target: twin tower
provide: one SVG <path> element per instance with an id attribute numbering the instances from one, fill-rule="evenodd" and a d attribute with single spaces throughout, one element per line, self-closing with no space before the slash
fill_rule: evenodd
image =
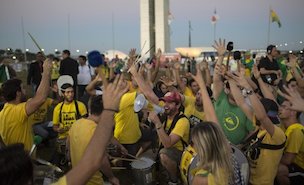
<path id="1" fill-rule="evenodd" d="M 169 0 L 140 0 L 140 34 L 141 49 L 144 45 L 144 48 L 141 54 L 148 57 L 152 54 L 159 48 L 164 52 L 170 52 L 170 33 L 168 20 L 169 14 Z M 151 47 L 151 51 L 145 54 Z"/>

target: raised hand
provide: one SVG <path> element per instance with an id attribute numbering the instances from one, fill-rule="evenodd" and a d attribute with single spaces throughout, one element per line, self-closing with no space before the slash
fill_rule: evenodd
<path id="1" fill-rule="evenodd" d="M 161 78 L 160 76 L 160 81 L 162 82 L 167 86 L 173 86 L 175 83 L 175 81 L 171 79 L 166 76 L 162 76 Z"/>
<path id="2" fill-rule="evenodd" d="M 118 111 L 119 104 L 121 96 L 128 90 L 128 86 L 126 82 L 124 81 L 123 76 L 119 75 L 117 75 L 113 83 L 109 83 L 107 87 L 103 90 L 103 103 L 104 109 L 110 109 Z"/>
<path id="3" fill-rule="evenodd" d="M 292 110 L 303 112 L 304 112 L 304 100 L 301 96 L 299 92 L 295 89 L 293 88 L 289 88 L 285 86 L 284 85 L 284 89 L 285 89 L 287 93 L 284 93 L 280 91 L 278 91 L 279 94 L 286 99 L 291 103 L 291 106 L 289 107 L 288 108 Z"/>
<path id="4" fill-rule="evenodd" d="M 295 68 L 297 65 L 298 58 L 293 54 L 289 54 L 289 62 L 286 63 L 287 66 L 291 68 Z"/>
<path id="5" fill-rule="evenodd" d="M 255 78 L 258 79 L 261 77 L 260 72 L 258 69 L 257 64 L 254 64 L 252 70 L 252 72 Z"/>
<path id="6" fill-rule="evenodd" d="M 208 69 L 208 64 L 205 58 L 198 66 L 200 68 L 196 68 L 201 70 L 199 71 L 204 71 Z"/>
<path id="7" fill-rule="evenodd" d="M 220 38 L 218 43 L 216 40 L 214 45 L 212 45 L 214 49 L 215 48 L 216 49 L 219 56 L 223 56 L 225 54 L 226 50 L 226 43 L 224 38 L 223 42 Z"/>

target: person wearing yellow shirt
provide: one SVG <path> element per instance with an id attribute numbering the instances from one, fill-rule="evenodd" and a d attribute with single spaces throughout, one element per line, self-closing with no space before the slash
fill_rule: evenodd
<path id="1" fill-rule="evenodd" d="M 165 93 L 165 96 L 161 100 L 165 102 L 164 109 L 165 110 L 164 115 L 165 121 L 161 122 L 156 112 L 149 112 L 149 118 L 154 124 L 157 131 L 158 137 L 161 143 L 165 147 L 160 150 L 160 159 L 161 163 L 168 172 L 169 174 L 170 180 L 169 184 L 176 184 L 178 179 L 178 172 L 177 167 L 180 162 L 181 156 L 184 148 L 187 144 L 189 139 L 190 125 L 189 121 L 186 116 L 181 113 L 179 109 L 181 105 L 181 97 L 179 93 L 175 91 Z M 134 64 L 130 66 L 129 70 L 139 87 L 139 90 L 149 99 L 152 104 L 158 105 L 160 104 L 160 100 L 153 91 L 150 85 L 146 83 L 142 77 L 137 71 L 136 67 Z"/>
<path id="2" fill-rule="evenodd" d="M 33 144 L 33 140 L 32 125 L 28 121 L 28 117 L 36 111 L 43 103 L 47 98 L 49 92 L 51 67 L 51 59 L 46 59 L 43 64 L 43 68 L 42 79 L 37 91 L 34 97 L 26 102 L 26 96 L 25 91 L 23 87 L 22 81 L 18 79 L 11 79 L 2 84 L 1 90 L 4 97 L 6 101 L 4 107 L 0 113 L 0 135 L 5 145 L 17 143 L 23 143 L 25 147 L 25 150 L 30 151 Z"/>
<path id="3" fill-rule="evenodd" d="M 181 95 L 177 92 L 167 92 L 161 100 L 165 102 L 164 108 L 166 113 L 164 113 L 165 119 L 163 123 L 162 123 L 157 115 L 154 111 L 149 113 L 149 118 L 154 124 L 157 131 L 158 137 L 163 147 L 159 152 L 160 158 L 161 163 L 168 172 L 169 174 L 170 180 L 171 181 L 167 183 L 172 185 L 177 184 L 178 178 L 178 174 L 177 167 L 180 162 L 183 150 L 187 146 L 189 139 L 190 125 L 189 121 L 186 116 L 183 115 L 179 110 L 181 103 Z"/>
<path id="4" fill-rule="evenodd" d="M 45 102 L 40 106 L 38 110 L 37 110 L 29 117 L 29 121 L 33 126 L 33 130 L 35 135 L 38 135 L 42 137 L 42 139 L 46 140 L 50 137 L 51 138 L 58 136 L 57 135 L 52 128 L 52 123 L 51 121 L 47 121 L 47 118 L 48 112 L 52 105 L 55 105 L 59 102 L 56 100 L 54 100 L 50 98 L 47 98 Z"/>
<path id="5" fill-rule="evenodd" d="M 61 91 L 63 98 L 63 102 L 59 103 L 54 109 L 53 114 L 53 130 L 58 133 L 57 142 L 57 150 L 54 156 L 52 161 L 56 164 L 59 164 L 60 159 L 62 164 L 65 164 L 66 160 L 66 139 L 68 135 L 68 132 L 73 123 L 78 119 L 82 118 L 83 117 L 87 117 L 87 111 L 86 107 L 82 102 L 75 100 L 74 99 L 74 90 L 72 84 L 66 83 L 59 87 Z"/>
<path id="6" fill-rule="evenodd" d="M 244 106 L 244 108 L 252 110 L 247 114 L 250 114 L 257 119 L 256 123 L 259 128 L 257 136 L 259 142 L 256 148 L 252 149 L 248 156 L 250 167 L 250 184 L 255 185 L 273 185 L 279 165 L 283 152 L 286 139 L 284 132 L 276 125 L 280 123 L 278 116 L 278 107 L 277 103 L 270 99 L 264 98 L 260 100 L 257 95 L 253 92 L 252 88 L 249 84 L 245 77 L 245 73 L 243 69 L 241 69 L 240 72 L 236 72 L 233 75 L 230 71 L 225 78 L 228 78 L 230 84 L 238 85 L 240 87 L 244 88 L 247 93 L 247 97 L 251 105 L 250 107 L 244 100 L 243 95 L 235 97 L 236 101 L 241 105 L 238 106 Z M 265 146 L 269 146 L 277 148 L 275 150 Z M 251 146 L 255 146 L 252 142 Z"/>
<path id="7" fill-rule="evenodd" d="M 188 118 L 192 127 L 205 120 L 205 114 L 203 108 L 203 104 L 200 91 L 198 91 L 195 97 L 195 98 L 187 96 L 182 96 L 182 101 L 185 108 L 184 113 Z"/>
<path id="8" fill-rule="evenodd" d="M 59 133 L 58 138 L 61 139 L 65 139 L 68 134 L 69 129 L 76 120 L 82 117 L 86 117 L 87 115 L 87 110 L 85 106 L 82 102 L 75 100 L 74 99 L 74 90 L 72 85 L 70 84 L 63 84 L 61 88 L 60 88 L 62 92 L 64 101 L 60 103 L 54 108 L 53 117 L 53 129 L 57 132 Z"/>
<path id="9" fill-rule="evenodd" d="M 83 118 L 76 121 L 72 126 L 69 131 L 68 142 L 70 155 L 71 157 L 72 167 L 74 167 L 78 164 L 82 157 L 94 133 L 98 123 L 98 121 L 103 110 L 102 100 L 102 96 L 93 96 L 90 100 L 89 110 L 90 114 L 87 118 Z M 113 185 L 119 185 L 119 181 L 114 175 L 111 169 L 109 159 L 105 156 L 101 165 L 101 170 Z M 86 185 L 100 185 L 105 184 L 102 177 L 102 173 L 100 171 L 96 171 L 96 172 L 89 181 Z M 122 148 L 125 150 L 120 144 L 120 148 Z"/>
<path id="10" fill-rule="evenodd" d="M 287 138 L 286 144 L 283 156 L 281 160 L 279 168 L 277 174 L 277 178 L 278 184 L 283 185 L 296 184 L 300 184 L 304 181 L 303 175 L 304 177 L 304 126 L 298 122 L 297 116 L 298 112 L 294 110 L 290 109 L 291 105 L 290 101 L 284 101 L 281 105 L 279 109 L 279 116 L 283 124 L 286 129 L 285 134 Z"/>

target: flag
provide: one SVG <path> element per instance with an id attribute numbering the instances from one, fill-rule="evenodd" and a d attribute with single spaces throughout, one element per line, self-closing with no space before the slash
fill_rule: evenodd
<path id="1" fill-rule="evenodd" d="M 271 10 L 270 11 L 270 17 L 271 15 L 270 19 L 271 17 L 271 22 L 277 22 L 277 23 L 280 29 L 281 25 L 281 23 L 279 18 L 275 11 Z"/>
<path id="2" fill-rule="evenodd" d="M 212 24 L 216 24 L 216 23 L 219 18 L 218 14 L 217 16 L 216 8 L 214 11 L 214 14 L 211 18 L 211 22 Z"/>

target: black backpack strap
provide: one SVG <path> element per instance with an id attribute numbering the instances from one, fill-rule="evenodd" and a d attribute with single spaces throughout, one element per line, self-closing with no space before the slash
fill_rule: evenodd
<path id="1" fill-rule="evenodd" d="M 260 143 L 259 147 L 263 149 L 275 150 L 279 150 L 285 147 L 286 139 L 285 140 L 282 144 L 278 145 L 274 145 L 262 143 Z"/>
<path id="2" fill-rule="evenodd" d="M 60 107 L 59 116 L 59 120 L 61 124 L 62 122 L 62 110 L 64 103 L 63 101 Z"/>
<path id="3" fill-rule="evenodd" d="M 173 120 L 170 127 L 166 133 L 169 135 L 170 135 L 170 134 L 174 128 L 178 120 L 182 118 L 187 117 L 183 114 L 178 114 L 180 115 L 176 115 Z M 166 120 L 164 128 L 166 128 L 167 120 Z"/>
<path id="4" fill-rule="evenodd" d="M 77 100 L 74 100 L 74 102 L 76 110 L 76 120 L 80 119 L 81 116 L 79 112 L 79 109 Z"/>
<path id="5" fill-rule="evenodd" d="M 76 111 L 76 120 L 77 120 L 83 117 L 87 117 L 87 114 L 83 115 L 81 115 L 79 109 L 77 100 L 74 100 Z"/>

